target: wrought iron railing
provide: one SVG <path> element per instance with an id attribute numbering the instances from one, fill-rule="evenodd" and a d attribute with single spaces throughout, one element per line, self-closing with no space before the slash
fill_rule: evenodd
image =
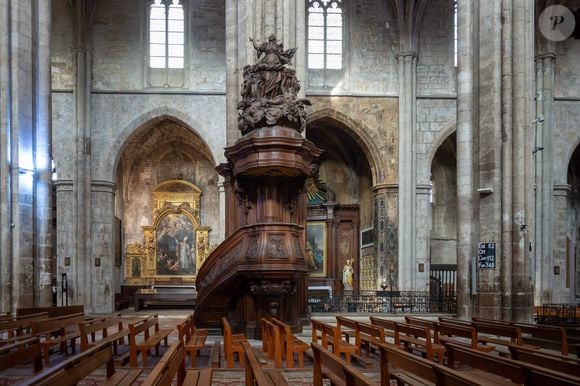
<path id="1" fill-rule="evenodd" d="M 453 293 L 440 293 L 434 294 L 427 291 L 376 291 L 362 293 L 358 295 L 339 295 L 319 297 L 309 297 L 308 301 L 311 312 L 324 312 L 335 313 L 339 312 L 366 313 L 457 313 L 457 308 L 456 295 Z"/>
<path id="2" fill-rule="evenodd" d="M 552 325 L 566 328 L 570 333 L 578 333 L 580 329 L 580 319 L 577 315 L 580 311 L 580 306 L 568 303 L 559 303 L 555 304 L 543 304 L 541 308 L 540 307 L 536 316 L 538 324 Z"/>

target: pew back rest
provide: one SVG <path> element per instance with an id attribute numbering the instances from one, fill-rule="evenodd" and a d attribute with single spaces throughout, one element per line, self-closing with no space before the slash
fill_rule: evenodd
<path id="1" fill-rule="evenodd" d="M 110 378 L 115 372 L 113 360 L 113 354 L 111 344 L 103 344 L 94 347 L 84 352 L 44 370 L 40 373 L 32 378 L 25 381 L 22 385 L 62 386 L 74 385 L 91 373 L 103 365 L 106 365 L 106 377 Z"/>
<path id="2" fill-rule="evenodd" d="M 170 386 L 174 379 L 177 375 L 177 384 L 182 385 L 186 373 L 185 366 L 185 354 L 182 340 L 179 339 L 173 343 L 152 370 L 141 386 Z"/>
<path id="3" fill-rule="evenodd" d="M 128 321 L 119 315 L 98 319 L 87 321 L 79 322 L 81 349 L 82 351 L 86 350 L 90 345 L 89 339 L 98 331 L 102 340 L 110 336 L 119 335 L 128 336 L 129 334 Z M 109 329 L 112 328 L 117 330 L 112 333 Z"/>
<path id="4" fill-rule="evenodd" d="M 34 337 L 7 345 L 0 346 L 0 371 L 16 365 L 23 364 L 29 361 L 32 361 L 34 370 L 35 373 L 42 370 L 42 355 L 40 343 L 38 338 Z"/>
<path id="5" fill-rule="evenodd" d="M 447 365 L 452 368 L 458 363 L 502 376 L 511 379 L 517 383 L 524 383 L 525 379 L 525 374 L 521 367 L 506 361 L 502 358 L 465 347 L 451 343 L 445 343 L 448 358 Z"/>
<path id="6" fill-rule="evenodd" d="M 434 322 L 428 320 L 415 317 L 405 316 L 405 320 L 407 324 L 415 325 L 416 326 L 429 328 L 430 330 L 434 330 Z"/>
<path id="7" fill-rule="evenodd" d="M 443 322 L 435 323 L 435 329 L 434 340 L 436 343 L 440 343 L 440 339 L 442 335 L 451 336 L 456 336 L 471 339 L 472 346 L 477 343 L 477 335 L 475 327 L 471 326 L 467 326 L 448 324 Z"/>
<path id="8" fill-rule="evenodd" d="M 255 355 L 249 342 L 244 341 L 241 342 L 245 358 L 246 384 L 262 386 L 275 386 L 274 382 L 265 374 Z"/>
<path id="9" fill-rule="evenodd" d="M 194 327 L 193 314 L 191 314 L 177 324 L 177 327 L 179 339 L 185 342 L 189 340 L 191 337 L 194 331 Z"/>
<path id="10" fill-rule="evenodd" d="M 68 326 L 68 328 L 72 327 L 76 330 L 78 330 L 78 325 L 86 320 L 84 314 L 74 314 L 68 316 L 37 320 L 31 322 L 32 335 L 46 334 L 50 334 L 52 332 L 65 330 Z"/>
<path id="11" fill-rule="evenodd" d="M 373 325 L 382 328 L 384 332 L 384 335 L 387 336 L 394 337 L 396 332 L 396 323 L 393 321 L 372 316 L 370 317 L 371 325 Z"/>
<path id="12" fill-rule="evenodd" d="M 48 313 L 43 312 L 41 313 L 31 314 L 20 317 L 16 319 L 9 319 L 0 321 L 0 332 L 6 332 L 9 338 L 10 337 L 21 335 L 27 331 L 25 330 L 29 330 L 33 321 L 42 320 L 48 319 Z"/>
<path id="13" fill-rule="evenodd" d="M 360 333 L 374 338 L 380 342 L 385 342 L 385 336 L 383 328 L 378 327 L 370 324 L 359 322 L 357 322 L 357 328 Z"/>
<path id="14" fill-rule="evenodd" d="M 521 328 L 507 325 L 492 324 L 480 322 L 473 322 L 473 326 L 475 327 L 478 334 L 478 339 L 480 333 L 500 336 L 501 337 L 509 338 L 513 343 L 520 345 L 522 344 Z M 494 340 L 494 342 L 498 343 L 498 340 Z"/>
<path id="15" fill-rule="evenodd" d="M 84 305 L 72 305 L 70 306 L 48 307 L 20 308 L 17 309 L 16 314 L 18 317 L 30 314 L 33 314 L 45 312 L 48 313 L 48 318 L 54 318 L 77 314 L 84 314 Z"/>
<path id="16" fill-rule="evenodd" d="M 312 342 L 311 345 L 313 351 L 314 361 L 314 386 L 322 385 L 322 369 L 324 368 L 326 377 L 327 375 L 333 384 L 343 384 L 347 386 L 378 386 L 379 384 L 371 379 L 355 368 L 348 364 L 338 356 L 322 347 L 316 343 Z"/>
<path id="17" fill-rule="evenodd" d="M 150 329 L 153 328 L 155 332 L 159 331 L 160 327 L 159 326 L 159 322 L 158 315 L 154 315 L 138 321 L 129 324 L 130 335 L 130 339 L 133 343 L 136 336 L 144 332 L 144 337 L 147 338 L 151 335 Z"/>
<path id="18" fill-rule="evenodd" d="M 389 385 L 391 377 L 390 371 L 396 372 L 399 368 L 414 375 L 422 379 L 435 384 L 437 381 L 431 362 L 420 357 L 400 349 L 398 346 L 389 344 L 381 344 L 379 347 L 381 358 L 381 385 Z"/>

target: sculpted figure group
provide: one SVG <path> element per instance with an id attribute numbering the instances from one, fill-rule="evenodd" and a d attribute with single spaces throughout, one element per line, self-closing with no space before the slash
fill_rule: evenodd
<path id="1" fill-rule="evenodd" d="M 296 98 L 300 87 L 295 71 L 287 66 L 296 52 L 296 48 L 284 50 L 283 45 L 277 42 L 275 35 L 271 35 L 268 41 L 258 45 L 252 38 L 251 40 L 256 50 L 258 59 L 254 65 L 248 65 L 244 67 L 243 74 L 244 79 L 241 93 L 242 99 L 237 106 L 241 111 L 238 119 L 239 129 L 245 134 L 261 127 L 278 125 L 293 128 L 300 132 L 304 129 L 304 120 L 305 114 L 304 105 L 310 105 L 307 100 Z"/>

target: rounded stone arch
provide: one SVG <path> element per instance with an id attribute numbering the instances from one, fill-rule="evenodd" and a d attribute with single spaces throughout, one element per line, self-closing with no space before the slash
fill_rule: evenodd
<path id="1" fill-rule="evenodd" d="M 368 129 L 363 125 L 354 121 L 342 113 L 329 108 L 316 111 L 308 115 L 306 119 L 306 125 L 308 131 L 308 125 L 321 120 L 331 121 L 337 123 L 345 132 L 351 136 L 362 150 L 370 167 L 373 186 L 383 182 L 384 176 L 380 176 L 381 165 L 383 164 L 381 155 L 376 143 L 371 136 Z"/>
<path id="2" fill-rule="evenodd" d="M 111 173 L 110 180 L 115 181 L 115 174 L 118 167 L 121 156 L 129 143 L 140 134 L 160 123 L 167 121 L 175 122 L 198 137 L 208 151 L 206 154 L 213 164 L 217 166 L 216 159 L 218 158 L 202 135 L 193 128 L 202 126 L 189 115 L 179 110 L 168 107 L 161 107 L 149 111 L 138 116 L 126 125 L 119 133 L 118 140 L 113 142 L 113 146 L 108 150 L 103 159 L 112 166 L 107 170 Z"/>

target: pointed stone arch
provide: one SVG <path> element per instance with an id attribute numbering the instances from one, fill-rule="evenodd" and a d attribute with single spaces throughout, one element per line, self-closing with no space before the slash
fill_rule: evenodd
<path id="1" fill-rule="evenodd" d="M 376 145 L 377 141 L 372 136 L 368 128 L 361 124 L 354 121 L 344 114 L 332 109 L 322 109 L 308 115 L 306 120 L 307 130 L 309 125 L 318 121 L 323 121 L 334 122 L 339 127 L 356 142 L 363 152 L 370 167 L 373 186 L 383 182 L 385 177 L 381 173 L 383 161 L 378 148 Z"/>
<path id="2" fill-rule="evenodd" d="M 193 119 L 190 115 L 182 111 L 167 106 L 154 109 L 140 115 L 127 124 L 119 133 L 118 140 L 114 142 L 103 158 L 103 160 L 111 165 L 109 169 L 113 173 L 117 170 L 121 155 L 131 141 L 138 137 L 151 128 L 165 121 L 173 122 L 189 131 L 198 137 L 208 151 L 207 156 L 216 166 L 218 158 L 215 153 L 217 149 L 212 149 L 207 140 L 194 128 L 200 128 L 201 124 Z M 115 176 L 111 175 L 111 180 L 114 180 Z"/>

